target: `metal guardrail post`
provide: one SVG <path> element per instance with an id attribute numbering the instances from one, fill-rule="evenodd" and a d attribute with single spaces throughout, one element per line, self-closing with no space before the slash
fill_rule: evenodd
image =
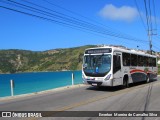
<path id="1" fill-rule="evenodd" d="M 74 85 L 74 73 L 72 73 L 72 85 Z"/>
<path id="2" fill-rule="evenodd" d="M 11 90 L 11 96 L 14 96 L 14 81 L 12 80 L 10 80 Z"/>

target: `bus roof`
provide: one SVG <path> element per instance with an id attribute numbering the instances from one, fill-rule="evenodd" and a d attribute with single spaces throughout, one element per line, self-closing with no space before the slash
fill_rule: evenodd
<path id="1" fill-rule="evenodd" d="M 129 49 L 123 46 L 99 46 L 97 47 L 85 49 L 88 50 L 100 49 L 111 48 L 113 52 L 114 51 L 118 51 L 127 53 L 140 55 L 152 57 L 156 57 L 158 56 L 149 54 L 145 51 L 132 49 Z"/>

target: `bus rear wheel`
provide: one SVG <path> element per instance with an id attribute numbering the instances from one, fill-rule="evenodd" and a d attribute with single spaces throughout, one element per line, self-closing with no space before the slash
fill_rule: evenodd
<path id="1" fill-rule="evenodd" d="M 150 79 L 148 78 L 150 78 L 149 75 L 150 74 L 147 74 L 146 79 L 146 83 L 149 83 L 150 81 Z"/>

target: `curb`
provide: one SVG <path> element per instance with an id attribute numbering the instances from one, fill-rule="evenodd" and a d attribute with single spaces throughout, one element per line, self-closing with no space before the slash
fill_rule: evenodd
<path id="1" fill-rule="evenodd" d="M 14 96 L 0 97 L 0 101 L 8 100 L 12 100 L 18 98 L 22 98 L 36 95 L 41 95 L 47 93 L 51 93 L 59 91 L 67 90 L 81 87 L 86 86 L 88 85 L 82 84 L 77 84 L 79 85 L 74 85 L 62 87 L 51 89 L 37 92 L 25 94 L 17 95 Z"/>

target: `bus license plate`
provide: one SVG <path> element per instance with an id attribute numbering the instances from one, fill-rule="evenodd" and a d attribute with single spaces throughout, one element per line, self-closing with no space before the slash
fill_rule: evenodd
<path id="1" fill-rule="evenodd" d="M 97 86 L 97 83 L 92 83 L 93 86 Z"/>

